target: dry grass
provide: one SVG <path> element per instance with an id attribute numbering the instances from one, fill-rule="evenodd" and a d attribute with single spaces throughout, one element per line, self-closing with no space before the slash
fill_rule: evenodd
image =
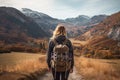
<path id="1" fill-rule="evenodd" d="M 21 76 L 20 74 L 29 75 L 31 78 L 34 74 L 35 76 L 36 77 L 37 77 L 36 74 L 38 75 L 39 73 L 39 75 L 45 73 L 47 69 L 46 59 L 45 61 L 46 56 L 44 55 L 33 54 L 21 53 L 22 54 L 18 53 L 17 54 L 15 53 L 12 54 L 0 55 L 1 56 L 1 60 L 4 61 L 5 59 L 5 64 L 4 62 L 0 63 L 1 64 L 0 67 L 0 73 L 3 75 L 0 75 L 0 80 L 15 80 Z M 9 58 L 9 60 L 7 59 L 9 61 L 6 61 L 6 58 Z M 8 78 L 11 77 L 13 78 Z M 18 63 L 17 61 L 18 59 Z M 18 75 L 19 73 L 19 77 Z M 22 60 L 19 60 L 20 59 Z"/>
<path id="2" fill-rule="evenodd" d="M 100 59 L 102 60 L 98 59 L 94 59 L 79 57 L 74 58 L 77 60 L 75 60 L 76 62 L 75 63 L 76 67 L 78 70 L 80 74 L 84 76 L 85 80 L 120 80 L 120 75 L 119 77 L 120 73 L 120 68 L 119 70 L 120 64 L 120 60 L 115 60 L 117 61 L 113 60 L 104 60 Z"/>
<path id="3" fill-rule="evenodd" d="M 23 52 L 25 53 L 21 52 L 11 52 L 13 53 L 8 53 L 0 54 L 0 65 L 4 66 L 8 65 L 13 66 L 22 62 L 31 60 L 35 60 L 40 59 L 38 58 L 42 56 L 41 53 L 36 54 L 34 53 L 27 53 Z"/>
<path id="4" fill-rule="evenodd" d="M 43 57 L 41 57 L 40 60 L 33 60 L 35 59 L 31 60 L 28 60 L 22 61 L 17 64 L 13 66 L 8 65 L 4 66 L 1 65 L 0 69 L 2 73 L 3 72 L 14 72 L 27 73 L 31 73 L 36 71 L 40 71 L 43 72 L 41 71 L 47 69 L 47 66 L 45 60 L 45 56 Z"/>

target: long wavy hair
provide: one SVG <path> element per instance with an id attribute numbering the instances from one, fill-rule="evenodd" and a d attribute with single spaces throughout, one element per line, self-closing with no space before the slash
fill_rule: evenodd
<path id="1" fill-rule="evenodd" d="M 62 25 L 57 25 L 56 29 L 53 31 L 53 36 L 50 38 L 53 39 L 58 36 L 61 35 L 63 35 L 67 37 L 67 35 L 65 27 Z"/>

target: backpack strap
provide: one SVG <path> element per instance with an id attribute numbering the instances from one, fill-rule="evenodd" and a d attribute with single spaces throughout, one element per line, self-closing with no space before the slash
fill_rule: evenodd
<path id="1" fill-rule="evenodd" d="M 63 43 L 65 45 L 66 44 L 68 39 L 66 38 Z"/>
<path id="2" fill-rule="evenodd" d="M 59 44 L 57 42 L 54 38 L 53 40 L 54 44 L 57 45 Z"/>

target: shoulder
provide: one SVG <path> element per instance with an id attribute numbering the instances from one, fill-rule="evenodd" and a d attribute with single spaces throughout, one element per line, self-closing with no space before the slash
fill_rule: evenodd
<path id="1" fill-rule="evenodd" d="M 67 44 L 70 45 L 72 44 L 70 40 L 67 38 Z"/>
<path id="2" fill-rule="evenodd" d="M 66 38 L 67 42 L 70 43 L 71 43 L 70 39 Z"/>
<path id="3" fill-rule="evenodd" d="M 54 39 L 50 39 L 49 41 L 49 45 L 54 45 Z"/>

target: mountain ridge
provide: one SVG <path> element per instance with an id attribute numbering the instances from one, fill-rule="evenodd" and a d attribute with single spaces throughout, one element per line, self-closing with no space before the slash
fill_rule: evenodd
<path id="1" fill-rule="evenodd" d="M 119 58 L 120 54 L 120 12 L 113 14 L 112 15 L 108 17 L 100 23 L 96 25 L 92 28 L 80 36 L 75 39 L 82 41 L 86 41 L 87 42 L 82 48 L 81 53 L 85 55 L 89 55 L 89 57 L 102 58 Z"/>
<path id="2" fill-rule="evenodd" d="M 23 9 L 21 12 L 27 16 L 32 18 L 37 24 L 38 22 L 38 25 L 42 26 L 42 28 L 44 31 L 49 33 L 52 34 L 52 32 L 56 27 L 58 24 L 62 24 L 63 25 L 67 28 L 69 37 L 74 37 L 79 35 L 85 32 L 89 29 L 91 28 L 91 26 L 96 24 L 97 23 L 101 22 L 103 18 L 104 20 L 107 16 L 102 17 L 100 20 L 95 20 L 98 22 L 93 22 L 95 21 L 91 22 L 91 19 L 93 19 L 85 15 L 80 15 L 74 18 L 68 18 L 63 20 L 50 17 L 49 15 L 36 11 L 30 9 L 24 8 Z M 73 27 L 75 31 L 72 30 L 72 31 L 68 28 L 71 27 L 71 30 Z M 98 18 L 96 15 L 97 18 L 94 19 L 99 19 L 99 15 Z M 84 25 L 84 29 L 83 27 Z"/>
<path id="3" fill-rule="evenodd" d="M 15 40 L 15 42 L 19 41 L 18 42 L 20 41 L 18 40 L 27 41 L 28 36 L 29 37 L 36 38 L 42 38 L 46 36 L 47 38 L 48 34 L 45 33 L 38 25 L 39 24 L 37 24 L 30 18 L 21 13 L 20 11 L 14 8 L 10 7 L 0 7 L 0 19 L 1 17 L 0 22 L 0 33 L 1 31 L 0 37 L 1 35 L 0 40 L 5 40 L 7 42 L 12 42 L 12 44 Z M 7 37 L 9 38 L 11 39 L 7 39 Z M 43 33 L 45 34 L 40 34 Z M 21 34 L 21 39 L 20 37 Z"/>

